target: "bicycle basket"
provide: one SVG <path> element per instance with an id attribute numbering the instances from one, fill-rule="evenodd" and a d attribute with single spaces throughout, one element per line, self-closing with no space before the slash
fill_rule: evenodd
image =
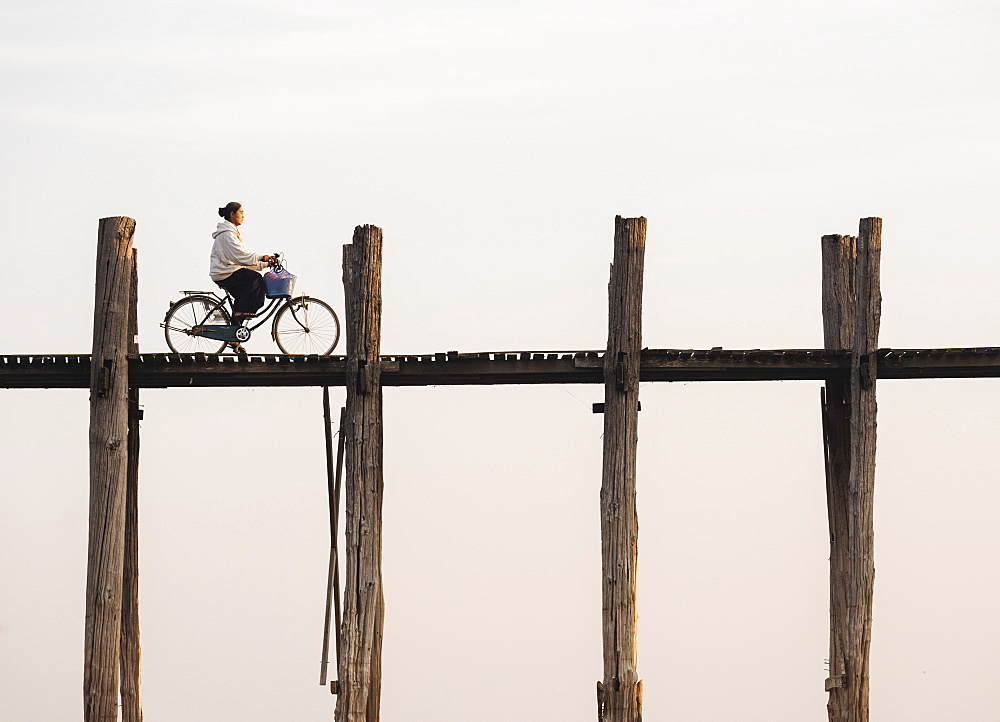
<path id="1" fill-rule="evenodd" d="M 270 299 L 275 298 L 285 298 L 290 297 L 293 292 L 296 276 L 292 274 L 286 269 L 279 266 L 267 272 L 263 276 L 266 288 L 266 297 Z"/>

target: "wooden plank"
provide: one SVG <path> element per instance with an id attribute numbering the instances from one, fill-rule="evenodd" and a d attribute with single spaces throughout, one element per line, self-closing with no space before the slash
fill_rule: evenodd
<path id="1" fill-rule="evenodd" d="M 375 722 L 379 719 L 381 680 L 381 655 L 384 615 L 381 560 L 382 555 L 383 437 L 380 349 L 382 231 L 377 226 L 356 226 L 352 243 L 344 247 L 344 276 L 347 342 L 345 472 L 346 589 L 341 632 L 342 657 L 339 664 L 338 697 L 335 712 L 335 722 Z"/>
<path id="2" fill-rule="evenodd" d="M 609 334 L 603 369 L 605 385 L 603 469 L 601 495 L 603 661 L 603 679 L 598 685 L 598 718 L 600 722 L 641 722 L 642 689 L 637 670 L 636 634 L 637 630 L 636 577 L 638 542 L 638 522 L 636 508 L 636 462 L 643 270 L 647 219 L 616 217 L 614 256 L 609 287 Z"/>
<path id="3" fill-rule="evenodd" d="M 344 386 L 347 360 L 341 356 L 319 357 L 296 363 L 296 358 L 276 355 L 241 360 L 234 355 L 210 356 L 198 362 L 193 355 L 145 354 L 129 359 L 130 385 L 136 388 L 271 386 Z M 694 359 L 692 350 L 652 350 L 641 352 L 641 381 L 768 381 L 848 379 L 850 371 L 850 352 L 794 349 L 752 350 L 724 350 L 718 358 L 706 360 L 707 350 Z M 548 354 L 545 360 L 534 357 L 529 361 L 478 359 L 486 354 L 463 354 L 445 364 L 416 362 L 416 357 L 382 357 L 382 386 L 478 385 L 570 383 L 579 384 L 602 383 L 603 358 L 581 353 Z M 888 379 L 951 378 L 1000 378 L 1000 348 L 968 349 L 882 349 L 877 352 L 878 377 Z M 30 356 L 7 355 L 0 365 L 0 388 L 85 388 L 89 387 L 90 355 Z"/>
<path id="4" fill-rule="evenodd" d="M 133 259 L 132 242 L 136 221 L 125 217 L 110 217 L 99 221 L 92 358 L 90 373 L 90 489 L 83 687 L 85 722 L 116 722 L 118 718 L 118 687 L 121 623 L 128 438 L 128 308 Z"/>

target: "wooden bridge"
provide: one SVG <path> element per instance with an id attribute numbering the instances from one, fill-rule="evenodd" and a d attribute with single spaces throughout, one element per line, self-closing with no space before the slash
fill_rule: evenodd
<path id="1" fill-rule="evenodd" d="M 535 351 L 461 353 L 452 351 L 418 356 L 381 355 L 381 386 L 407 386 L 535 384 L 603 384 L 604 351 L 547 352 Z M 345 386 L 347 363 L 345 356 L 170 354 L 137 354 L 129 357 L 129 384 L 135 388 L 220 387 Z M 739 350 L 718 348 L 706 350 L 642 349 L 639 382 L 846 380 L 850 371 L 850 352 L 818 349 Z M 975 348 L 881 349 L 877 352 L 878 375 L 880 379 L 1000 377 L 1000 347 Z M 0 355 L 0 388 L 90 388 L 90 355 Z"/>
<path id="2" fill-rule="evenodd" d="M 336 614 L 336 722 L 378 722 L 380 709 L 381 649 L 385 608 L 382 592 L 382 388 L 396 386 L 522 384 L 603 384 L 604 444 L 601 497 L 603 679 L 597 683 L 597 717 L 600 722 L 641 722 L 642 682 L 638 676 L 636 592 L 637 551 L 636 458 L 640 382 L 804 380 L 823 381 L 821 415 L 830 539 L 830 669 L 825 682 L 830 722 L 867 722 L 874 571 L 873 537 L 877 379 L 1000 377 L 1000 348 L 879 349 L 881 218 L 861 218 L 858 236 L 828 235 L 821 238 L 824 349 L 681 350 L 641 348 L 641 328 L 646 218 L 616 218 L 609 298 L 609 331 L 606 349 L 584 351 L 448 352 L 425 355 L 381 355 L 381 228 L 359 225 L 344 252 L 346 356 L 323 356 L 140 354 L 137 341 L 137 267 L 131 218 L 102 218 L 98 232 L 94 341 L 91 355 L 8 355 L 0 357 L 0 388 L 90 388 L 90 515 L 84 661 L 84 713 L 86 722 L 114 722 L 139 722 L 142 718 L 139 678 L 137 495 L 139 443 L 139 391 L 146 388 L 281 386 L 324 386 L 328 476 L 331 504 L 330 586 L 340 607 L 337 550 L 341 460 L 344 464 L 346 574 L 343 616 Z M 346 387 L 337 462 L 333 461 L 328 386 Z M 320 683 L 326 683 L 327 627 Z"/>

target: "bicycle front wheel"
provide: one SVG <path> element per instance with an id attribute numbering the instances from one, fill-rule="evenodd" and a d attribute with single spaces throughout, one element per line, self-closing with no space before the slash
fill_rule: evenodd
<path id="1" fill-rule="evenodd" d="M 290 300 L 279 310 L 273 323 L 272 334 L 281 351 L 286 354 L 308 354 L 329 355 L 337 345 L 340 335 L 340 326 L 338 318 L 332 308 L 324 301 L 306 296 L 302 296 Z"/>
<path id="2" fill-rule="evenodd" d="M 229 314 L 225 307 L 218 305 L 218 300 L 207 296 L 189 296 L 172 305 L 164 321 L 165 338 L 169 347 L 174 353 L 197 353 L 220 354 L 226 349 L 226 342 L 201 336 L 190 335 L 190 331 L 195 325 L 210 324 L 227 325 L 231 323 Z"/>

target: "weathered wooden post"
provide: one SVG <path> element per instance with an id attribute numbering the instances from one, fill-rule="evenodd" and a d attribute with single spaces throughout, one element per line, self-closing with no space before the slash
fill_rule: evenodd
<path id="1" fill-rule="evenodd" d="M 826 470 L 826 484 L 830 542 L 830 632 L 829 675 L 825 687 L 830 694 L 828 709 L 831 720 L 840 719 L 838 711 L 844 707 L 844 640 L 848 638 L 847 593 L 848 494 L 850 471 L 850 385 L 849 379 L 831 379 L 826 382 L 821 394 Z M 853 348 L 856 304 L 855 282 L 857 249 L 857 238 L 852 236 L 828 235 L 822 237 L 822 301 L 825 350 L 848 351 Z"/>
<path id="2" fill-rule="evenodd" d="M 118 679 L 121 623 L 128 438 L 128 368 L 127 364 L 130 291 L 133 269 L 132 241 L 136 221 L 125 216 L 100 219 L 97 255 L 95 301 L 90 387 L 90 493 L 84 663 L 84 719 L 88 722 L 115 722 L 118 718 Z"/>
<path id="3" fill-rule="evenodd" d="M 842 718 L 852 722 L 867 722 L 869 698 L 869 657 L 871 637 L 874 578 L 874 547 L 873 510 L 876 452 L 876 388 L 878 339 L 881 307 L 880 280 L 881 218 L 865 218 L 860 221 L 856 281 L 857 299 L 851 369 L 851 451 L 849 495 L 847 575 L 849 635 L 845 685 L 847 692 L 847 715 Z"/>
<path id="4" fill-rule="evenodd" d="M 874 575 L 873 514 L 876 427 L 875 384 L 881 301 L 880 282 L 881 218 L 861 219 L 859 236 L 823 236 L 823 304 L 825 348 L 852 351 L 850 380 L 828 380 L 823 400 L 823 411 L 831 549 L 830 603 L 831 607 L 830 673 L 825 686 L 829 692 L 828 715 L 831 722 L 868 722 L 869 666 Z"/>
<path id="5" fill-rule="evenodd" d="M 614 256 L 609 287 L 609 329 L 607 351 L 604 358 L 605 399 L 604 414 L 604 449 L 601 496 L 603 646 L 603 679 L 597 686 L 599 722 L 641 722 L 642 684 L 637 675 L 636 633 L 637 629 L 636 582 L 638 543 L 638 522 L 636 508 L 636 467 L 643 269 L 647 222 L 645 218 L 621 218 L 616 218 Z"/>
<path id="6" fill-rule="evenodd" d="M 130 386 L 128 390 L 128 427 L 127 480 L 124 535 L 123 584 L 120 653 L 120 692 L 122 711 L 122 722 L 142 722 L 141 685 L 141 656 L 138 602 L 138 481 L 140 438 L 139 422 L 142 418 L 139 390 Z M 133 248 L 133 254 L 128 313 L 128 353 L 130 357 L 138 355 L 138 325 L 137 308 L 138 284 L 137 249 Z"/>
<path id="7" fill-rule="evenodd" d="M 381 281 L 382 230 L 374 226 L 356 226 L 352 243 L 344 246 L 343 262 L 347 340 L 345 452 L 345 490 L 346 574 L 337 703 L 335 713 L 335 722 L 377 722 L 380 712 L 381 656 L 384 614 L 381 562 L 382 551 L 383 447 L 382 396 L 380 369 Z"/>

